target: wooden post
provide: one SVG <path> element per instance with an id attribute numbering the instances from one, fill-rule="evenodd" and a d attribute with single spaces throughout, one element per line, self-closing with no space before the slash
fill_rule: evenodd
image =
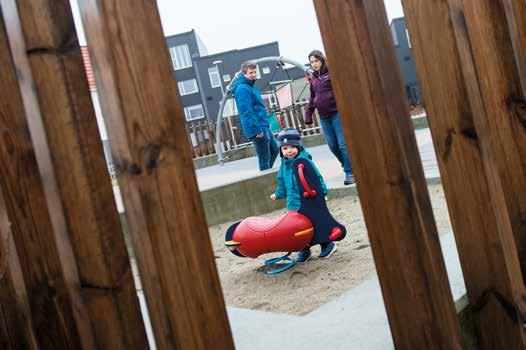
<path id="1" fill-rule="evenodd" d="M 62 214 L 61 202 L 56 190 L 57 186 L 45 137 L 38 133 L 38 128 L 42 129 L 38 105 L 27 63 L 18 63 L 15 68 L 13 56 L 26 51 L 20 31 L 15 5 L 1 1 L 2 16 L 0 20 L 0 83 L 0 101 L 1 111 L 0 128 L 2 135 L 0 139 L 0 182 L 15 244 L 18 252 L 20 264 L 29 301 L 34 332 L 39 348 L 48 349 L 94 348 L 93 336 L 88 317 L 79 293 L 79 282 L 71 247 L 67 235 Z M 6 28 L 11 28 L 9 34 L 12 45 L 18 45 L 18 49 L 9 47 Z M 10 19 L 4 23 L 4 18 Z"/>
<path id="2" fill-rule="evenodd" d="M 1 189 L 0 191 L 0 348 L 7 350 L 37 350 L 38 348 L 35 338 L 32 322 L 31 312 L 23 275 L 15 245 L 13 239 L 11 228 L 11 224 L 7 214 L 7 210 Z"/>
<path id="3" fill-rule="evenodd" d="M 18 2 L 18 13 L 14 0 L 1 0 L 14 63 L 19 74 L 23 75 L 22 100 L 25 106 L 30 130 L 41 174 L 52 227 L 56 235 L 56 241 L 49 241 L 46 245 L 68 246 L 72 251 L 64 252 L 58 268 L 71 271 L 71 280 L 67 282 L 76 298 L 71 306 L 76 312 L 77 324 L 84 348 L 92 347 L 123 349 L 146 349 L 148 345 L 130 265 L 101 142 L 81 54 L 68 1 Z M 47 322 L 47 315 L 44 309 L 33 315 L 35 322 Z M 48 335 L 38 334 L 38 342 L 44 336 L 61 348 L 66 345 L 58 345 L 68 339 L 53 339 Z M 24 273 L 30 275 L 34 268 L 28 260 Z M 29 236 L 27 241 L 19 241 L 20 248 L 32 243 Z M 14 173 L 10 186 L 20 180 Z M 16 196 L 8 198 L 15 206 Z M 81 302 L 80 312 L 76 310 Z M 18 89 L 14 85 L 10 91 Z M 32 302 L 35 295 L 31 294 Z"/>
<path id="4" fill-rule="evenodd" d="M 516 250 L 504 250 L 514 240 L 512 230 L 501 230 L 491 202 L 491 190 L 483 164 L 485 157 L 482 151 L 481 141 L 474 124 L 475 111 L 470 106 L 466 84 L 461 69 L 464 64 L 458 53 L 453 26 L 456 16 L 452 18 L 447 1 L 424 2 L 417 0 L 404 0 L 403 4 L 423 93 L 426 103 L 426 109 L 435 147 L 460 258 L 469 301 L 473 308 L 481 347 L 487 349 L 494 348 L 497 343 L 500 348 L 511 349 L 525 347 L 523 325 L 496 299 L 502 297 L 512 303 L 524 296 L 524 286 Z"/>
<path id="5" fill-rule="evenodd" d="M 461 349 L 458 321 L 452 299 L 424 175 L 400 75 L 383 2 L 379 0 L 349 0 L 345 1 L 315 0 L 314 2 L 330 67 L 331 76 L 357 179 L 358 189 L 394 342 L 397 349 Z"/>
<path id="6" fill-rule="evenodd" d="M 487 164 L 486 175 L 492 182 L 491 194 L 495 196 L 493 206 L 508 218 L 501 217 L 505 222 L 499 223 L 500 228 L 511 224 L 515 239 L 515 245 L 518 251 L 523 277 L 526 275 L 526 194 L 526 144 L 525 91 L 522 86 L 517 61 L 513 51 L 513 41 L 510 34 L 502 1 L 483 0 L 479 1 L 469 0 L 450 0 L 451 10 L 456 19 L 453 23 L 456 29 L 458 48 L 464 58 L 462 67 L 466 83 L 471 86 L 470 104 L 479 106 L 480 112 L 474 114 L 475 125 L 485 151 Z"/>
<path id="7" fill-rule="evenodd" d="M 501 0 L 505 9 L 509 32 L 510 38 L 512 42 L 516 59 L 519 76 L 522 85 L 523 95 L 526 95 L 526 2 L 523 0 Z"/>
<path id="8" fill-rule="evenodd" d="M 80 0 L 79 4 L 92 59 L 103 113 L 105 117 L 127 216 L 158 348 L 163 349 L 234 349 L 233 343 L 206 222 L 187 142 L 176 84 L 172 74 L 170 60 L 155 1 L 127 0 Z"/>

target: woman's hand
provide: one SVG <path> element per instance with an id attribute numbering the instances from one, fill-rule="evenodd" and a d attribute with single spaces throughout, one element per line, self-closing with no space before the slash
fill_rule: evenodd
<path id="1" fill-rule="evenodd" d="M 270 195 L 270 199 L 272 200 L 276 200 L 276 194 L 274 193 Z"/>

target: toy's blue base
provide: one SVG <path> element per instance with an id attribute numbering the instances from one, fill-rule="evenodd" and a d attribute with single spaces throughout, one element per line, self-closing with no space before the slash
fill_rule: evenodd
<path id="1" fill-rule="evenodd" d="M 294 259 L 290 258 L 291 253 L 290 252 L 283 256 L 265 260 L 265 265 L 271 267 L 276 264 L 287 261 L 290 262 L 278 268 L 270 270 L 266 272 L 269 275 L 275 275 L 285 271 L 288 270 L 293 267 L 296 263 Z"/>

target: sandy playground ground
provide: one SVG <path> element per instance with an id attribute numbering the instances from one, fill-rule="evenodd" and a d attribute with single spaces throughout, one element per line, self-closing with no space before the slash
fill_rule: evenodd
<path id="1" fill-rule="evenodd" d="M 209 227 L 215 256 L 226 303 L 229 306 L 296 315 L 303 315 L 332 300 L 376 274 L 362 211 L 357 197 L 353 196 L 344 198 L 329 200 L 328 205 L 334 217 L 347 227 L 348 233 L 347 237 L 338 243 L 338 250 L 328 259 L 318 259 L 319 246 L 312 248 L 313 258 L 304 264 L 298 264 L 290 270 L 274 276 L 268 276 L 262 262 L 273 255 L 266 255 L 257 259 L 241 258 L 235 256 L 224 247 L 224 235 L 231 222 Z M 443 234 L 452 231 L 442 186 L 441 185 L 431 185 L 429 190 L 439 234 Z M 264 216 L 275 216 L 284 212 L 280 210 Z"/>

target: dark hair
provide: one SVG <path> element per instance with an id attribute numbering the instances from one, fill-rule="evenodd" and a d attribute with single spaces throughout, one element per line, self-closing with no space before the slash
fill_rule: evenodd
<path id="1" fill-rule="evenodd" d="M 249 69 L 257 69 L 257 65 L 254 63 L 250 61 L 246 61 L 248 62 L 244 62 L 241 66 L 241 70 L 243 74 L 246 74 Z"/>
<path id="2" fill-rule="evenodd" d="M 310 58 L 314 56 L 316 58 L 322 62 L 322 67 L 321 65 L 320 70 L 327 68 L 326 59 L 325 55 L 319 50 L 314 50 L 310 52 L 308 56 L 309 62 L 310 60 Z"/>

